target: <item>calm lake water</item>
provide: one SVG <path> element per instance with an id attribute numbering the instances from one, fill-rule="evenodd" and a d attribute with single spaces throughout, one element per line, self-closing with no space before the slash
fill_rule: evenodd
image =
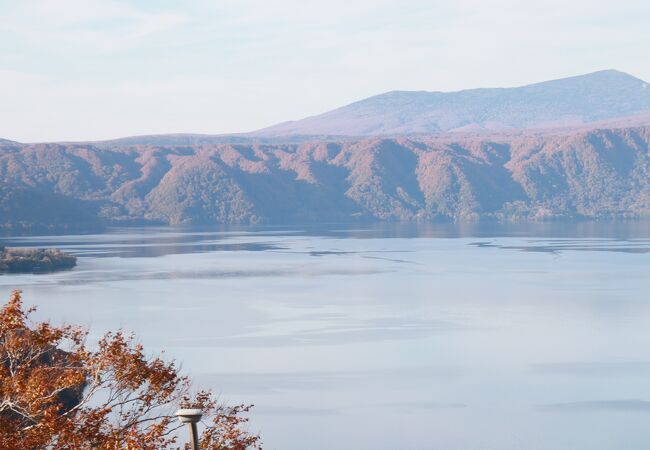
<path id="1" fill-rule="evenodd" d="M 203 386 L 212 386 L 226 402 L 255 402 L 251 430 L 261 432 L 267 449 L 383 449 L 506 450 L 523 449 L 578 450 L 649 449 L 650 439 L 650 223 L 489 226 L 432 225 L 428 226 L 372 225 L 305 227 L 190 229 L 158 228 L 117 229 L 98 235 L 3 238 L 5 244 L 20 246 L 56 246 L 80 256 L 75 270 L 52 274 L 0 275 L 0 293 L 5 299 L 13 288 L 22 288 L 26 302 L 40 306 L 36 317 L 89 325 L 93 337 L 116 327 L 134 330 L 150 351 L 164 350 Z"/>

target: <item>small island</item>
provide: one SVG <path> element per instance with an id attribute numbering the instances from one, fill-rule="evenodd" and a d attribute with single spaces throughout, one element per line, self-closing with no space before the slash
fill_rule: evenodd
<path id="1" fill-rule="evenodd" d="M 76 257 L 57 249 L 27 248 L 11 248 L 0 246 L 0 273 L 10 272 L 17 273 L 51 272 L 59 270 L 72 269 L 76 264 Z"/>

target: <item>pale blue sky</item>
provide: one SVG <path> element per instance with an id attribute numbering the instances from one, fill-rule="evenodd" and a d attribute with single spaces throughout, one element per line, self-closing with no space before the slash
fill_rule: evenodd
<path id="1" fill-rule="evenodd" d="M 650 82 L 650 1 L 544 0 L 531 1 L 495 0 L 418 1 L 412 0 L 187 0 L 183 1 L 53 0 L 0 0 L 0 138 L 28 141 L 101 139 L 141 134 L 185 132 L 220 133 L 247 131 L 280 122 L 312 115 L 388 90 L 455 90 L 477 87 L 512 86 L 615 67 Z"/>

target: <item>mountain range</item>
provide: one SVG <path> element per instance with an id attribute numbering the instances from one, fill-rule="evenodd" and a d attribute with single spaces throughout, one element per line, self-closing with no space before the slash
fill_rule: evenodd
<path id="1" fill-rule="evenodd" d="M 463 91 L 458 93 L 388 93 L 319 116 L 245 135 L 220 136 L 188 135 L 143 136 L 100 142 L 49 143 L 29 144 L 0 140 L 0 226 L 8 230 L 93 230 L 107 225 L 158 224 L 273 223 L 367 220 L 427 221 L 436 220 L 525 220 L 634 218 L 650 216 L 650 93 L 645 82 L 619 72 L 609 71 L 513 89 Z"/>
<path id="2" fill-rule="evenodd" d="M 475 89 L 453 92 L 393 91 L 362 100 L 322 114 L 296 121 L 283 123 L 255 132 L 259 136 L 315 135 L 342 135 L 349 136 L 394 135 L 466 131 L 498 131 L 518 129 L 545 128 L 573 126 L 650 111 L 650 86 L 646 82 L 625 73 L 613 70 L 606 70 L 585 75 L 544 82 L 516 88 Z"/>

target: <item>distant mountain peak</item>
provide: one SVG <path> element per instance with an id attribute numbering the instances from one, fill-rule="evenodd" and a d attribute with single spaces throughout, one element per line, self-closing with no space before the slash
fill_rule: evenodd
<path id="1" fill-rule="evenodd" d="M 598 77 L 608 77 L 624 79 L 629 79 L 638 81 L 642 81 L 632 75 L 622 71 L 615 69 L 605 69 L 581 75 L 574 76 L 573 78 Z"/>
<path id="2" fill-rule="evenodd" d="M 622 71 L 608 69 L 581 75 L 552 80 L 511 88 L 486 88 L 470 89 L 452 92 L 428 91 L 391 91 L 364 99 L 322 114 L 303 119 L 279 124 L 253 133 L 262 136 L 321 135 L 361 136 L 448 132 L 462 130 L 498 130 L 544 128 L 575 125 L 620 118 L 636 114 L 650 112 L 650 90 L 646 82 Z"/>

